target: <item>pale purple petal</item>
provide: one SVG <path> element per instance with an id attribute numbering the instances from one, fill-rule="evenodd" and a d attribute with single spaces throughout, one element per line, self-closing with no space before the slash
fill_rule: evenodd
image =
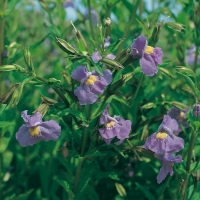
<path id="1" fill-rule="evenodd" d="M 105 139 L 103 138 L 107 145 L 109 145 L 112 139 Z"/>
<path id="2" fill-rule="evenodd" d="M 91 92 L 95 94 L 103 94 L 104 90 L 104 89 L 107 85 L 105 81 L 96 81 L 94 85 L 92 86 L 91 87 Z"/>
<path id="3" fill-rule="evenodd" d="M 23 118 L 26 123 L 26 126 L 31 127 L 38 125 L 42 123 L 42 115 L 39 113 L 38 112 L 32 115 L 33 116 L 27 115 L 27 110 L 26 110 L 21 113 L 21 117 Z"/>
<path id="4" fill-rule="evenodd" d="M 16 139 L 22 147 L 28 146 L 29 144 L 28 142 L 30 137 L 29 130 L 29 129 L 26 125 L 22 125 L 16 134 Z"/>
<path id="5" fill-rule="evenodd" d="M 81 86 L 80 86 L 74 90 L 74 94 L 78 97 L 80 105 L 92 104 L 97 101 L 98 96 L 95 94 L 94 93 L 85 91 L 83 87 Z"/>
<path id="6" fill-rule="evenodd" d="M 107 36 L 104 40 L 104 48 L 106 49 L 110 44 L 110 36 Z"/>
<path id="7" fill-rule="evenodd" d="M 160 184 L 167 176 L 169 172 L 172 177 L 173 173 L 173 168 L 171 166 L 167 165 L 163 165 L 160 169 L 160 170 L 157 176 L 157 183 Z"/>
<path id="8" fill-rule="evenodd" d="M 108 54 L 105 58 L 107 58 L 113 60 L 117 57 L 113 54 L 112 53 Z"/>
<path id="9" fill-rule="evenodd" d="M 37 143 L 41 141 L 42 139 L 38 136 L 39 137 L 34 137 L 30 136 L 28 140 L 28 141 L 29 146 L 32 146 Z"/>
<path id="10" fill-rule="evenodd" d="M 72 78 L 80 82 L 87 77 L 87 72 L 88 74 L 86 67 L 84 66 L 80 66 L 78 67 L 74 70 L 72 72 Z"/>
<path id="11" fill-rule="evenodd" d="M 157 64 L 162 64 L 163 52 L 161 48 L 157 47 L 156 48 L 155 47 L 152 55 L 151 55 L 153 58 L 157 66 Z"/>
<path id="12" fill-rule="evenodd" d="M 155 75 L 158 71 L 157 67 L 154 60 L 150 54 L 146 54 L 146 52 L 143 57 L 140 60 L 140 65 L 142 69 L 142 71 L 145 75 L 150 76 L 151 76 Z"/>
<path id="13" fill-rule="evenodd" d="M 60 135 L 61 129 L 61 128 L 58 124 L 58 123 L 53 120 L 49 120 L 51 121 L 46 121 L 44 122 L 39 126 L 40 130 L 40 135 L 39 137 L 43 139 L 41 140 L 47 141 L 52 140 L 54 141 L 58 139 Z"/>
<path id="14" fill-rule="evenodd" d="M 91 56 L 92 60 L 96 63 L 100 60 L 102 59 L 102 57 L 98 51 L 94 52 Z"/>
<path id="15" fill-rule="evenodd" d="M 107 86 L 108 85 L 112 82 L 113 77 L 112 79 L 112 72 L 108 69 L 109 70 L 104 70 L 103 72 L 104 76 L 103 76 L 107 82 Z"/>
<path id="16" fill-rule="evenodd" d="M 141 35 L 142 36 L 140 36 L 136 38 L 131 46 L 131 52 L 134 58 L 138 58 L 139 59 L 143 57 L 144 53 L 145 50 L 147 45 L 147 41 L 146 37 Z"/>

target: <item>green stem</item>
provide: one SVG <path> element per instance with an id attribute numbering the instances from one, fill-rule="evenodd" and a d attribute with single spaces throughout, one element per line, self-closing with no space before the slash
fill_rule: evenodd
<path id="1" fill-rule="evenodd" d="M 3 65 L 3 58 L 4 44 L 4 19 L 2 14 L 0 17 L 0 66 Z M 5 4 L 4 0 L 1 1 L 2 9 L 2 13 L 4 13 L 5 8 Z"/>
<path id="2" fill-rule="evenodd" d="M 131 105 L 134 103 L 135 99 L 137 96 L 141 86 L 143 82 L 144 78 L 145 75 L 143 73 L 138 84 L 135 92 L 132 99 L 131 100 L 132 104 L 131 102 Z"/>
<path id="3" fill-rule="evenodd" d="M 78 185 L 78 184 L 80 177 L 82 166 L 83 158 L 80 158 L 80 159 L 77 169 L 74 183 L 73 190 L 73 191 L 75 195 Z"/>
<path id="4" fill-rule="evenodd" d="M 86 127 L 85 129 L 83 141 L 81 149 L 80 159 L 77 169 L 75 178 L 73 190 L 75 194 L 78 186 L 78 185 L 81 173 L 82 167 L 82 163 L 84 159 L 83 157 L 84 155 L 86 145 L 88 136 L 88 131 L 89 127 Z M 87 115 L 87 120 L 90 121 L 92 110 L 92 105 L 93 104 L 89 105 L 88 116 Z"/>
<path id="5" fill-rule="evenodd" d="M 170 179 L 171 181 L 172 176 L 171 176 L 169 177 L 168 177 L 166 181 L 165 181 L 163 186 L 162 187 L 162 188 L 159 192 L 158 200 L 162 200 L 163 198 L 163 194 L 166 189 L 169 185 Z"/>
<path id="6" fill-rule="evenodd" d="M 134 9 L 132 13 L 128 24 L 126 28 L 124 29 L 125 31 L 122 38 L 125 39 L 128 35 L 130 31 L 130 29 L 133 24 L 134 20 L 136 16 L 136 12 L 138 7 L 140 3 L 140 0 L 136 0 L 138 1 L 135 3 Z M 118 49 L 116 56 L 117 57 L 120 53 L 123 47 L 125 41 L 124 39 Z"/>
<path id="7" fill-rule="evenodd" d="M 183 195 L 182 197 L 184 197 L 181 199 L 186 200 L 187 193 L 187 189 L 188 181 L 190 176 L 189 171 L 190 173 L 190 166 L 192 158 L 193 151 L 194 147 L 195 140 L 196 138 L 196 134 L 197 130 L 193 131 L 190 139 L 188 153 L 186 165 L 186 169 L 187 175 L 185 181 L 185 185 L 183 189 Z"/>
<path id="8" fill-rule="evenodd" d="M 92 20 L 91 9 L 91 4 L 90 0 L 87 0 L 88 5 L 88 9 L 89 19 L 90 27 L 93 41 L 94 39 L 95 41 L 95 36 L 93 28 Z"/>
<path id="9" fill-rule="evenodd" d="M 130 141 L 128 140 L 130 139 L 126 139 L 126 140 L 132 149 L 136 156 L 141 162 L 142 160 L 135 149 L 134 148 L 134 147 Z"/>
<path id="10" fill-rule="evenodd" d="M 2 199 L 2 155 L 0 152 L 0 200 Z"/>

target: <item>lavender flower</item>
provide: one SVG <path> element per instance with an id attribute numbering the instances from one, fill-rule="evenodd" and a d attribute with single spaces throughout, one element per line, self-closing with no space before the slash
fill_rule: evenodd
<path id="1" fill-rule="evenodd" d="M 167 114 L 172 118 L 176 120 L 178 123 L 178 129 L 173 133 L 177 135 L 182 131 L 181 125 L 186 128 L 190 127 L 189 126 L 189 125 L 186 119 L 186 115 L 188 112 L 188 110 L 181 110 L 178 108 L 174 107 L 170 109 Z"/>
<path id="2" fill-rule="evenodd" d="M 173 134 L 177 131 L 178 127 L 176 120 L 172 119 L 169 115 L 165 115 L 163 121 L 159 127 L 157 132 L 153 133 L 152 135 L 148 137 L 144 145 L 144 149 L 148 149 L 156 153 L 157 154 L 163 154 L 166 152 L 170 153 L 175 152 L 177 152 L 184 148 L 184 141 L 182 138 L 178 137 L 175 135 Z"/>
<path id="3" fill-rule="evenodd" d="M 74 93 L 78 98 L 80 105 L 92 104 L 97 101 L 98 95 L 99 94 L 103 94 L 104 89 L 107 85 L 111 83 L 112 79 L 112 74 L 110 70 L 103 70 L 103 76 L 99 75 L 96 71 L 88 72 L 85 66 L 80 66 L 72 72 L 72 78 L 80 82 L 80 86 L 74 91 Z"/>
<path id="4" fill-rule="evenodd" d="M 111 141 L 114 137 L 116 137 L 120 140 L 114 144 L 119 145 L 124 141 L 124 139 L 128 138 L 131 130 L 131 126 L 132 122 L 129 120 L 125 120 L 118 116 L 111 117 L 108 113 L 108 107 L 106 107 L 106 108 L 103 112 L 100 118 L 100 125 L 105 125 L 105 128 L 100 128 L 99 131 L 101 135 L 105 142 L 109 145 Z"/>
<path id="5" fill-rule="evenodd" d="M 63 4 L 64 8 L 68 8 L 69 7 L 74 8 L 74 3 L 70 0 L 66 0 Z"/>
<path id="6" fill-rule="evenodd" d="M 194 44 L 189 48 L 191 49 L 186 50 L 186 62 L 189 64 L 194 64 L 195 58 L 196 47 Z M 200 55 L 198 55 L 197 59 L 197 63 L 200 64 Z"/>
<path id="7" fill-rule="evenodd" d="M 28 146 L 32 146 L 42 140 L 47 141 L 51 140 L 56 141 L 58 138 L 60 134 L 61 128 L 58 124 L 58 123 L 53 120 L 42 122 L 42 118 L 41 114 L 37 112 L 31 116 L 29 115 L 27 115 L 27 110 L 26 110 L 21 113 L 21 116 L 25 122 L 25 124 L 21 126 L 17 133 L 16 134 L 16 138 L 22 147 Z"/>
<path id="8" fill-rule="evenodd" d="M 163 53 L 161 49 L 162 48 L 156 47 L 154 48 L 150 46 L 147 46 L 147 41 L 146 37 L 141 35 L 142 36 L 137 37 L 132 44 L 131 47 L 132 54 L 135 59 L 140 59 L 140 65 L 144 74 L 148 76 L 152 76 L 156 74 L 158 71 L 157 66 L 158 64 L 162 64 Z"/>
<path id="9" fill-rule="evenodd" d="M 183 161 L 181 155 L 179 155 L 175 156 L 170 153 L 166 153 L 162 155 L 155 154 L 155 157 L 162 163 L 162 167 L 161 167 L 159 172 L 157 176 L 157 182 L 160 184 L 167 176 L 169 172 L 172 177 L 173 173 L 173 165 L 176 163 L 181 163 Z"/>
<path id="10" fill-rule="evenodd" d="M 91 56 L 93 61 L 96 63 L 100 60 L 102 59 L 102 57 L 98 51 L 94 52 Z M 105 38 L 104 41 L 104 49 L 106 49 L 110 44 L 110 37 L 109 36 Z M 112 53 L 108 54 L 105 58 L 109 58 L 109 59 L 113 60 L 117 57 L 113 54 Z"/>

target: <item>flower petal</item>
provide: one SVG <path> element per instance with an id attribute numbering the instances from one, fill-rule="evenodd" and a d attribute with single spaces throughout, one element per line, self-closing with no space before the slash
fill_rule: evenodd
<path id="1" fill-rule="evenodd" d="M 98 97 L 97 95 L 91 92 L 84 90 L 85 89 L 81 86 L 80 86 L 74 90 L 74 94 L 78 97 L 79 103 L 80 105 L 93 104 L 95 101 L 96 103 L 96 101 Z"/>
<path id="2" fill-rule="evenodd" d="M 91 56 L 92 60 L 96 63 L 100 60 L 102 59 L 102 57 L 98 51 L 94 52 Z"/>
<path id="3" fill-rule="evenodd" d="M 26 110 L 21 113 L 21 117 L 23 118 L 26 123 L 26 126 L 31 127 L 37 126 L 38 125 L 42 123 L 42 115 L 38 112 L 32 115 L 33 116 L 27 115 L 27 110 Z"/>
<path id="4" fill-rule="evenodd" d="M 154 49 L 154 54 L 153 52 L 152 56 L 157 66 L 157 64 L 162 64 L 163 52 L 161 48 L 157 47 L 155 48 Z"/>
<path id="5" fill-rule="evenodd" d="M 29 144 L 28 142 L 30 137 L 29 130 L 29 129 L 26 125 L 22 125 L 16 134 L 16 139 L 22 147 L 28 146 Z"/>
<path id="6" fill-rule="evenodd" d="M 57 122 L 53 120 L 49 120 L 51 121 L 46 121 L 44 122 L 39 126 L 40 130 L 40 136 L 39 136 L 42 140 L 47 141 L 51 140 L 55 141 L 59 138 L 61 130 L 61 128 Z"/>
<path id="7" fill-rule="evenodd" d="M 106 55 L 105 59 L 106 58 L 113 60 L 117 57 L 113 54 L 111 53 L 107 55 Z"/>
<path id="8" fill-rule="evenodd" d="M 133 57 L 138 59 L 142 58 L 143 54 L 144 56 L 144 51 L 147 45 L 147 41 L 146 37 L 141 35 L 142 36 L 140 36 L 136 38 L 131 46 L 131 53 L 133 56 Z"/>
<path id="9" fill-rule="evenodd" d="M 171 166 L 167 165 L 162 165 L 162 167 L 161 167 L 159 172 L 157 176 L 157 183 L 160 184 L 167 176 L 169 172 L 172 177 L 173 173 L 173 168 Z"/>
<path id="10" fill-rule="evenodd" d="M 84 66 L 80 66 L 78 67 L 74 70 L 72 72 L 72 77 L 73 79 L 79 81 L 80 83 L 82 79 L 83 80 L 85 78 L 86 78 L 88 72 L 87 71 L 86 67 Z"/>
<path id="11" fill-rule="evenodd" d="M 145 75 L 150 76 L 151 76 L 155 75 L 158 71 L 158 70 L 154 61 L 151 55 L 150 54 L 146 54 L 146 52 L 143 57 L 140 60 L 140 65 L 142 69 L 142 71 Z"/>

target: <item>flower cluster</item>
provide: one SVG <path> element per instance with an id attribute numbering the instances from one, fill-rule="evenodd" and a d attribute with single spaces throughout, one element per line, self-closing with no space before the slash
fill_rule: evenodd
<path id="1" fill-rule="evenodd" d="M 159 127 L 157 132 L 154 133 L 148 137 L 144 145 L 144 148 L 150 150 L 154 152 L 154 156 L 161 162 L 162 166 L 159 173 L 157 177 L 157 182 L 160 184 L 166 177 L 169 172 L 172 177 L 173 171 L 173 164 L 182 162 L 182 158 L 181 155 L 174 156 L 174 154 L 178 152 L 184 148 L 184 140 L 181 138 L 176 136 L 175 134 L 179 128 L 178 124 L 176 120 L 171 118 L 169 115 L 165 115 L 163 121 Z"/>

